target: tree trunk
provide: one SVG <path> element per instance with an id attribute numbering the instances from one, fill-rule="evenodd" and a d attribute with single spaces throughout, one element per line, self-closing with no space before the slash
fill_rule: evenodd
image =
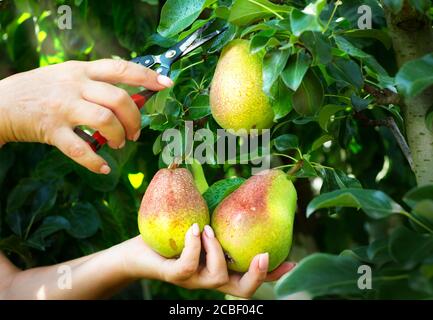
<path id="1" fill-rule="evenodd" d="M 392 39 L 398 65 L 400 68 L 405 62 L 416 59 L 433 52 L 433 31 L 430 19 L 426 16 L 411 8 L 406 1 L 403 8 L 398 14 L 394 14 L 389 10 L 385 9 L 386 17 L 390 35 Z M 418 185 L 433 184 L 433 133 L 428 130 L 425 123 L 425 117 L 429 108 L 433 105 L 433 86 L 415 97 L 405 100 L 404 114 L 408 143 L 411 149 L 415 168 L 415 173 Z"/>

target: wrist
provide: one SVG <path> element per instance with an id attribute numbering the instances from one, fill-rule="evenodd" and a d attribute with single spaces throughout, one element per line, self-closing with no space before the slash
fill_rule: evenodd
<path id="1" fill-rule="evenodd" d="M 117 252 L 116 255 L 118 257 L 120 272 L 125 278 L 132 281 L 144 278 L 149 279 L 159 279 L 158 267 L 155 267 L 153 262 L 151 249 L 146 246 L 140 235 L 111 248 Z"/>
<path id="2" fill-rule="evenodd" d="M 109 272 L 121 282 L 131 282 L 137 280 L 138 276 L 133 272 L 132 272 L 128 261 L 131 259 L 128 256 L 127 251 L 125 247 L 125 241 L 108 249 L 104 251 L 104 255 L 106 258 L 106 262 L 108 266 Z"/>

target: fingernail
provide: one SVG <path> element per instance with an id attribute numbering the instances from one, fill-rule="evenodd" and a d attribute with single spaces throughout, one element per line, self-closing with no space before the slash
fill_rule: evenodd
<path id="1" fill-rule="evenodd" d="M 103 164 L 105 165 L 102 165 L 100 169 L 100 173 L 108 175 L 106 174 L 109 174 L 111 172 L 111 168 L 107 165 Z"/>
<path id="2" fill-rule="evenodd" d="M 141 130 L 140 130 L 134 135 L 133 140 L 134 141 L 136 142 L 139 138 L 141 134 Z"/>
<path id="3" fill-rule="evenodd" d="M 198 224 L 196 223 L 194 223 L 192 227 L 192 232 L 194 236 L 199 236 L 200 234 L 200 229 Z"/>
<path id="4" fill-rule="evenodd" d="M 208 225 L 205 225 L 204 229 L 205 233 L 208 238 L 214 238 L 215 236 L 213 229 Z"/>
<path id="5" fill-rule="evenodd" d="M 126 142 L 124 141 L 119 145 L 119 149 L 121 149 L 125 146 Z"/>
<path id="6" fill-rule="evenodd" d="M 157 79 L 158 83 L 166 87 L 171 87 L 175 84 L 174 83 L 169 77 L 162 75 L 158 75 Z"/>
<path id="7" fill-rule="evenodd" d="M 265 254 L 260 254 L 259 259 L 259 270 L 262 271 L 267 271 L 268 267 L 269 259 L 269 254 L 267 253 L 263 253 Z"/>

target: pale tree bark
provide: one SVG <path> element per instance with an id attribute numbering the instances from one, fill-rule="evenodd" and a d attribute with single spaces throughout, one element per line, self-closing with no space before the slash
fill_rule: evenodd
<path id="1" fill-rule="evenodd" d="M 408 61 L 416 59 L 433 52 L 433 32 L 431 20 L 427 16 L 420 13 L 410 7 L 406 0 L 402 10 L 398 13 L 394 14 L 385 7 L 386 17 L 390 35 L 392 39 L 398 65 L 400 67 Z M 404 108 L 404 114 L 407 138 L 413 158 L 415 173 L 418 185 L 433 184 L 433 133 L 428 130 L 425 123 L 425 117 L 428 110 L 433 104 L 433 87 L 426 90 L 414 98 L 405 99 Z"/>

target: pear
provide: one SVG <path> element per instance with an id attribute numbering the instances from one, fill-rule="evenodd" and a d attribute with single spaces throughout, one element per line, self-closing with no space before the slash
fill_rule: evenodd
<path id="1" fill-rule="evenodd" d="M 261 253 L 269 252 L 269 271 L 275 270 L 287 257 L 291 248 L 293 227 L 297 196 L 295 188 L 287 175 L 283 171 L 274 169 L 265 171 L 258 175 L 253 176 L 227 197 L 218 205 L 213 214 L 211 224 L 216 236 L 225 252 L 229 269 L 240 272 L 246 272 L 254 256 Z"/>
<path id="2" fill-rule="evenodd" d="M 249 133 L 251 129 L 263 129 L 270 128 L 273 122 L 274 114 L 268 98 L 262 88 L 263 84 L 262 61 L 261 57 L 257 54 L 252 54 L 249 50 L 250 42 L 246 40 L 238 39 L 232 41 L 223 49 L 215 71 L 211 86 L 210 95 L 210 103 L 212 115 L 216 121 L 222 128 L 236 130 L 244 129 Z"/>
<path id="3" fill-rule="evenodd" d="M 210 219 L 207 204 L 195 186 L 192 174 L 187 169 L 181 168 L 169 168 L 159 170 L 152 179 L 143 197 L 138 217 L 138 226 L 143 239 L 151 248 L 164 257 L 170 258 L 179 256 L 184 247 L 184 241 L 185 235 L 188 230 L 194 223 L 198 223 L 201 231 Z"/>

